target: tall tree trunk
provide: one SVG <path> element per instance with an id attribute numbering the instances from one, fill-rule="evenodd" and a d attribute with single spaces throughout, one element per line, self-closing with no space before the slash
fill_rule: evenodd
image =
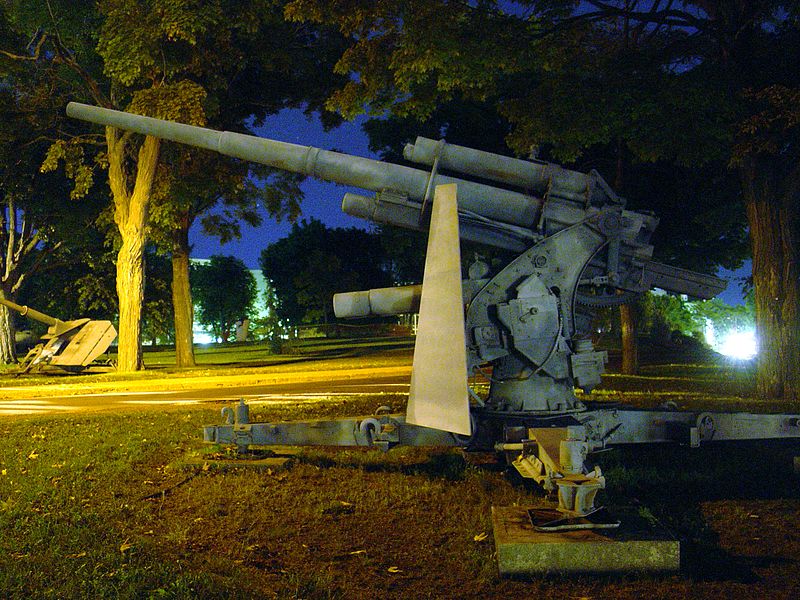
<path id="1" fill-rule="evenodd" d="M 4 364 L 12 364 L 18 362 L 15 348 L 15 330 L 12 312 L 6 306 L 0 305 L 0 360 Z M 5 299 L 5 295 L 0 291 L 0 297 Z"/>
<path id="2" fill-rule="evenodd" d="M 623 374 L 633 375 L 638 374 L 639 368 L 638 321 L 638 312 L 634 304 L 624 304 L 619 307 L 619 315 L 621 328 L 622 364 L 621 369 Z M 625 174 L 625 145 L 619 136 L 616 140 L 616 147 L 615 190 L 622 194 Z M 626 17 L 625 24 L 625 45 L 628 45 L 628 28 L 629 24 Z"/>
<path id="3" fill-rule="evenodd" d="M 797 356 L 800 345 L 800 270 L 798 263 L 800 246 L 797 237 L 800 232 L 800 165 L 795 164 L 785 169 L 786 159 L 781 157 L 761 156 L 746 158 L 740 168 L 752 246 L 757 335 L 759 345 L 756 384 L 759 397 L 792 400 L 800 399 L 800 361 Z"/>
<path id="4" fill-rule="evenodd" d="M 638 374 L 639 368 L 639 358 L 637 333 L 638 327 L 638 316 L 635 304 L 625 304 L 620 306 L 620 317 L 622 344 L 622 362 L 621 373 L 629 375 L 634 375 Z"/>
<path id="5" fill-rule="evenodd" d="M 174 236 L 172 256 L 172 298 L 174 315 L 176 366 L 180 368 L 196 366 L 193 348 L 193 308 L 189 276 L 189 224 L 187 218 L 179 230 L 174 231 Z"/>
<path id="6" fill-rule="evenodd" d="M 128 232 L 123 234 L 123 242 L 117 257 L 116 272 L 116 287 L 118 296 L 119 310 L 118 353 L 117 370 L 123 372 L 140 370 L 143 366 L 141 335 L 142 331 L 142 302 L 144 291 L 144 253 L 145 239 L 128 228 Z"/>
<path id="7" fill-rule="evenodd" d="M 2 283 L 0 287 L 0 298 L 14 301 L 12 295 L 14 288 L 13 282 L 15 278 L 13 274 L 19 263 L 14 260 L 15 250 L 15 242 L 17 234 L 17 210 L 14 198 L 11 194 L 5 194 L 3 198 L 3 205 L 0 209 L 0 236 L 4 241 L 4 248 L 0 248 L 0 257 L 2 261 L 2 272 L 0 276 Z M 0 360 L 4 364 L 12 364 L 17 363 L 15 344 L 15 331 L 13 317 L 8 307 L 0 305 Z"/>
<path id="8" fill-rule="evenodd" d="M 136 176 L 132 191 L 128 191 L 128 183 L 125 170 L 125 147 L 130 139 L 130 134 L 120 134 L 115 128 L 106 127 L 106 136 L 108 148 L 109 180 L 115 207 L 114 218 L 122 240 L 116 267 L 117 280 L 116 284 L 119 304 L 118 359 L 117 369 L 121 372 L 140 370 L 143 366 L 141 337 L 142 327 L 142 307 L 144 292 L 144 253 L 149 203 L 159 155 L 159 139 L 147 135 L 139 150 L 136 166 Z"/>

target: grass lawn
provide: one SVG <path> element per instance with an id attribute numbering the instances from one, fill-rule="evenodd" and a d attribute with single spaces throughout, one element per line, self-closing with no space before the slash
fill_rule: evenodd
<path id="1" fill-rule="evenodd" d="M 497 576 L 490 522 L 490 506 L 552 502 L 484 456 L 466 456 L 454 450 L 399 448 L 385 454 L 368 450 L 305 450 L 297 454 L 292 468 L 276 472 L 183 470 L 180 461 L 220 449 L 202 446 L 200 425 L 219 422 L 218 407 L 109 414 L 4 418 L 0 425 L 0 598 L 650 598 L 799 598 L 800 594 L 800 481 L 792 472 L 792 458 L 800 454 L 799 442 L 752 442 L 696 448 L 656 447 L 608 451 L 589 460 L 600 463 L 610 485 L 601 499 L 609 504 L 634 503 L 669 527 L 682 540 L 682 572 L 673 576 L 538 578 L 526 581 L 502 579 Z M 609 376 L 598 396 L 648 405 L 655 395 L 683 406 L 733 407 L 756 411 L 780 408 L 749 398 L 750 375 L 733 365 L 672 363 L 646 366 L 642 377 Z M 317 418 L 361 414 L 376 408 L 356 399 L 343 403 L 258 409 L 258 419 Z M 364 348 L 348 348 L 345 358 L 323 358 L 346 366 L 359 354 L 382 364 L 408 360 L 407 352 L 368 353 Z M 213 372 L 273 368 L 254 357 L 249 363 L 240 357 L 223 367 L 202 367 Z"/>

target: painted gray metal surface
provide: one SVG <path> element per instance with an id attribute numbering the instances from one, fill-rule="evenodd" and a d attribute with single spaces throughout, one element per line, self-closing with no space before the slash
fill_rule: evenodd
<path id="1" fill-rule="evenodd" d="M 715 441 L 800 438 L 800 414 L 778 414 L 654 411 L 629 410 L 620 408 L 587 412 L 578 419 L 587 429 L 587 437 L 594 450 L 610 445 L 674 442 L 698 446 L 704 443 Z"/>
<path id="2" fill-rule="evenodd" d="M 349 215 L 381 224 L 387 224 L 416 231 L 427 231 L 428 225 L 422 213 L 422 205 L 417 202 L 409 201 L 405 196 L 383 191 L 372 198 L 360 194 L 346 193 L 342 202 L 342 211 Z M 460 211 L 459 226 L 461 239 L 513 251 L 522 251 L 531 243 L 544 237 L 527 228 L 519 227 Z"/>
<path id="3" fill-rule="evenodd" d="M 696 447 L 706 443 L 722 441 L 769 439 L 800 439 L 800 414 L 773 414 L 671 411 L 610 408 L 571 414 L 574 423 L 584 428 L 589 453 L 620 445 L 659 443 L 679 443 Z M 269 423 L 232 422 L 222 425 L 209 425 L 204 427 L 204 441 L 210 443 L 244 445 L 370 446 L 385 449 L 398 445 L 421 446 L 449 446 L 466 447 L 478 440 L 434 429 L 409 424 L 403 414 L 381 414 L 368 416 L 318 421 L 300 421 Z M 520 444 L 501 444 L 496 447 L 500 451 L 523 448 Z"/>
<path id="4" fill-rule="evenodd" d="M 277 141 L 231 132 L 223 132 L 71 102 L 67 107 L 67 114 L 71 117 L 211 150 L 222 154 L 321 179 L 374 191 L 391 190 L 401 192 L 421 203 L 429 182 L 429 173 L 422 170 L 316 148 Z M 542 200 L 522 193 L 445 176 L 436 176 L 433 185 L 457 183 L 459 187 L 459 208 L 510 224 L 529 227 L 535 224 L 540 215 Z"/>
<path id="5" fill-rule="evenodd" d="M 455 185 L 436 187 L 432 208 L 431 227 L 428 241 L 418 325 L 414 353 L 406 420 L 408 423 L 465 435 L 471 435 L 469 395 L 466 376 L 467 367 L 461 271 L 461 257 L 458 233 L 458 222 Z"/>
<path id="6" fill-rule="evenodd" d="M 469 173 L 476 177 L 522 188 L 532 189 L 541 196 L 546 194 L 568 200 L 599 205 L 611 202 L 620 204 L 624 202 L 614 193 L 597 172 L 593 171 L 588 174 L 567 169 L 555 164 L 536 160 L 523 160 L 509 157 L 421 137 L 417 137 L 414 144 L 407 144 L 404 149 L 404 157 L 409 161 L 432 166 L 438 158 L 439 168 L 464 173 Z"/>
<path id="7" fill-rule="evenodd" d="M 50 316 L 24 305 L 20 305 L 6 299 L 0 298 L 0 304 L 1 304 L 17 312 L 22 315 L 39 322 L 52 326 L 63 326 L 64 322 L 54 317 Z"/>
<path id="8" fill-rule="evenodd" d="M 459 446 L 464 445 L 457 436 L 444 431 L 407 424 L 404 415 L 394 414 L 318 421 L 298 421 L 271 423 L 231 423 L 223 425 L 209 425 L 204 427 L 204 442 L 243 447 L 252 446 L 354 446 L 379 448 L 385 450 L 397 445 L 418 446 Z"/>
<path id="9" fill-rule="evenodd" d="M 49 325 L 47 332 L 41 337 L 39 343 L 32 348 L 20 362 L 20 373 L 25 373 L 45 365 L 53 365 L 69 371 L 79 370 L 88 366 L 101 355 L 106 352 L 116 337 L 116 330 L 109 320 L 91 320 L 87 318 L 65 321 L 5 299 L 0 299 L 0 303 L 26 317 Z"/>
<path id="10" fill-rule="evenodd" d="M 335 294 L 333 298 L 334 312 L 337 318 L 356 318 L 372 316 L 387 316 L 419 312 L 422 289 L 422 285 L 411 285 L 352 292 L 348 292 Z"/>

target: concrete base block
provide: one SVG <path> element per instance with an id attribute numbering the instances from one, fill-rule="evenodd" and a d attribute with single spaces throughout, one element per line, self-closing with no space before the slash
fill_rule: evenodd
<path id="1" fill-rule="evenodd" d="M 667 531 L 642 518 L 635 509 L 612 509 L 612 514 L 622 522 L 618 529 L 572 531 L 566 532 L 539 532 L 534 529 L 527 512 L 530 507 L 492 507 L 494 535 L 500 574 L 504 576 L 527 576 L 553 574 L 565 575 L 587 573 L 607 574 L 644 573 L 666 573 L 679 571 L 680 565 L 680 545 Z"/>

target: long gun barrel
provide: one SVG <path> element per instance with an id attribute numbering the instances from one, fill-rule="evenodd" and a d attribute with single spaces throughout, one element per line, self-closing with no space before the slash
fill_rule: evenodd
<path id="1" fill-rule="evenodd" d="M 0 299 L 0 304 L 4 305 L 9 308 L 16 311 L 22 315 L 51 326 L 63 325 L 64 322 L 56 318 L 30 308 L 24 305 L 20 305 L 5 299 Z"/>
<path id="2" fill-rule="evenodd" d="M 391 190 L 404 193 L 410 198 L 422 203 L 428 189 L 447 183 L 457 183 L 459 191 L 459 209 L 513 225 L 529 227 L 537 222 L 542 200 L 521 193 L 479 183 L 438 175 L 431 182 L 429 172 L 413 168 L 311 147 L 293 144 L 226 131 L 222 132 L 73 102 L 67 105 L 67 116 L 211 150 L 226 155 L 325 180 L 375 191 Z"/>
<path id="3" fill-rule="evenodd" d="M 405 148 L 406 159 L 431 167 L 426 170 L 233 132 L 219 131 L 72 102 L 67 105 L 67 113 L 70 117 L 206 149 L 243 160 L 375 192 L 375 197 L 346 193 L 341 207 L 345 213 L 380 223 L 386 223 L 410 229 L 427 230 L 428 206 L 434 188 L 441 185 L 456 184 L 458 191 L 459 231 L 462 239 L 520 252 L 556 232 L 583 222 L 609 208 L 619 212 L 618 242 L 613 242 L 615 267 L 627 266 L 628 279 L 616 281 L 619 287 L 639 290 L 656 280 L 672 291 L 710 298 L 724 286 L 715 278 L 701 277 L 701 281 L 685 282 L 680 272 L 651 262 L 652 247 L 647 243 L 659 220 L 648 213 L 623 210 L 624 203 L 595 171 L 581 173 L 550 163 L 517 159 L 419 137 Z M 439 169 L 466 175 L 478 181 L 442 175 Z"/>
<path id="4" fill-rule="evenodd" d="M 525 161 L 420 138 L 406 149 L 408 159 L 433 167 L 430 171 L 325 150 L 226 131 L 217 131 L 73 102 L 68 104 L 67 113 L 70 117 L 211 150 L 222 154 L 321 179 L 377 192 L 374 198 L 347 193 L 341 209 L 348 214 L 381 223 L 387 223 L 410 229 L 426 230 L 425 206 L 436 186 L 452 183 L 458 184 L 458 202 L 462 238 L 515 251 L 522 251 L 541 236 L 535 231 L 556 230 L 583 220 L 587 206 L 621 202 L 596 172 L 584 174 L 549 163 Z M 505 184 L 506 188 L 439 174 L 439 168 Z"/>

